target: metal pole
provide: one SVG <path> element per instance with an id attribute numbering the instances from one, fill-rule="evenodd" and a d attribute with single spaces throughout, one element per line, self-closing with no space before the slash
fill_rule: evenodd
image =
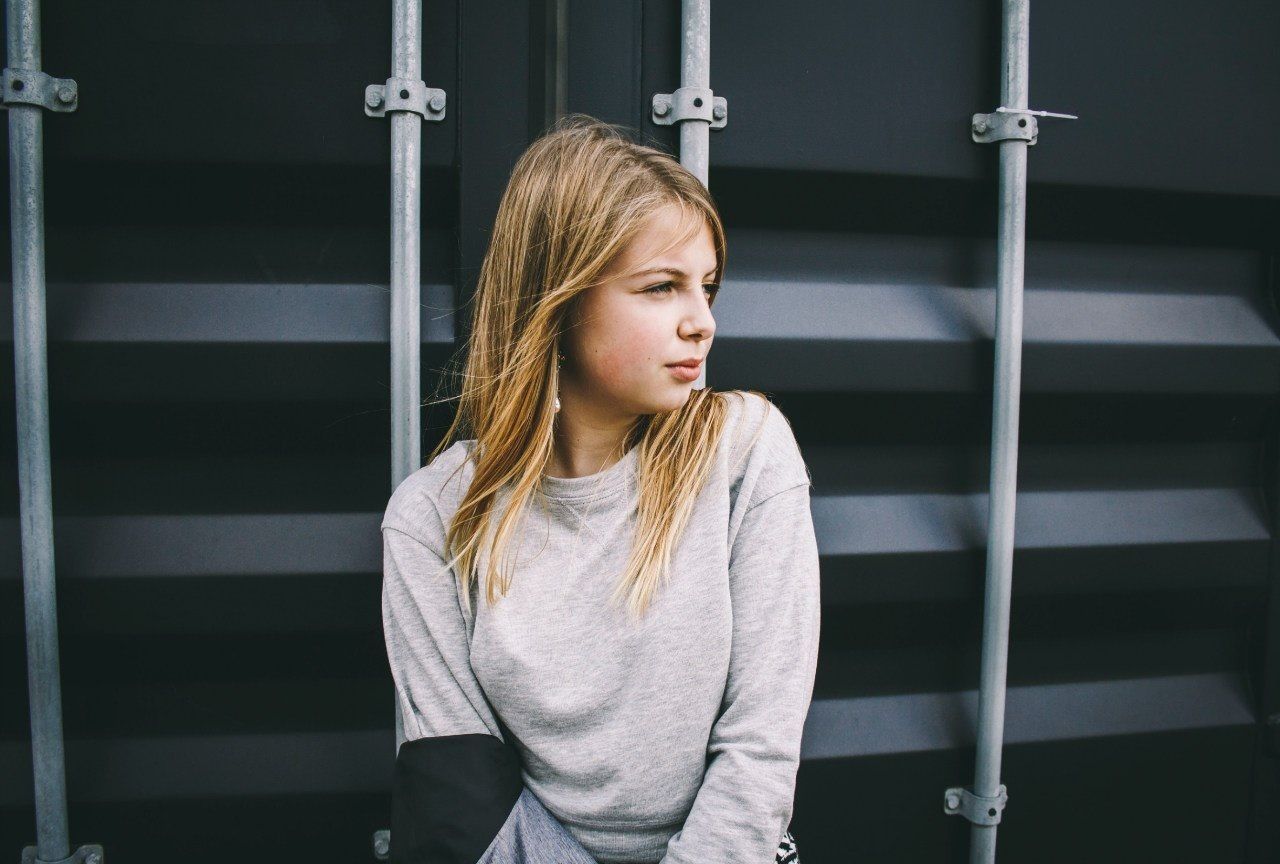
<path id="1" fill-rule="evenodd" d="M 682 0 L 681 55 L 680 88 L 710 89 L 710 0 Z M 707 186 L 709 170 L 709 122 L 689 118 L 679 122 L 679 156 L 681 164 Z M 695 389 L 705 389 L 708 361 L 704 361 L 694 385 Z"/>
<path id="2" fill-rule="evenodd" d="M 67 809 L 54 556 L 49 431 L 43 173 L 43 111 L 73 112 L 78 106 L 78 89 L 75 80 L 55 78 L 43 73 L 38 0 L 6 0 L 7 58 L 0 94 L 8 114 L 15 384 L 20 520 L 36 832 L 36 845 L 22 849 L 22 862 L 71 860 Z M 103 849 L 95 843 L 75 849 L 74 858 L 87 864 L 101 864 Z"/>
<path id="3" fill-rule="evenodd" d="M 681 88 L 710 88 L 710 0 L 682 0 L 681 55 Z M 709 124 L 705 122 L 693 122 L 684 119 L 679 125 L 679 155 L 681 164 L 692 173 L 706 186 L 708 182 L 709 148 Z M 697 386 L 703 386 L 701 379 Z"/>
<path id="4" fill-rule="evenodd" d="M 944 793 L 944 813 L 962 815 L 972 823 L 970 859 L 973 864 L 991 864 L 995 859 L 996 830 L 1007 802 L 1007 789 L 999 782 L 1004 723 L 1015 520 L 1021 358 L 1027 159 L 1027 147 L 1037 143 L 1039 117 L 1077 119 L 1075 115 L 1028 109 L 1028 38 L 1029 0 L 1003 0 L 1001 105 L 994 112 L 972 116 L 971 136 L 974 142 L 999 145 L 998 265 L 996 307 L 995 363 L 985 595 L 975 774 L 973 787 L 950 787 Z"/>
<path id="5" fill-rule="evenodd" d="M 445 118 L 446 94 L 442 89 L 426 87 L 421 78 L 422 33 L 422 0 L 392 0 L 392 76 L 383 84 L 368 85 L 365 90 L 365 114 L 391 118 L 390 356 L 391 370 L 391 475 L 392 489 L 421 466 L 421 427 L 419 410 L 421 401 L 420 274 L 421 197 L 420 174 L 422 121 L 440 122 Z M 383 861 L 389 854 L 390 831 L 384 828 L 374 832 L 374 856 Z M 398 702 L 392 694 L 397 755 L 406 738 Z"/>
<path id="6" fill-rule="evenodd" d="M 420 198 L 421 116 L 412 111 L 391 112 L 391 316 L 390 349 L 391 355 L 392 489 L 421 465 L 420 416 Z M 394 77 L 416 81 L 421 79 L 421 0 L 393 0 L 392 64 Z M 398 705 L 394 711 L 396 722 L 396 752 L 406 738 Z"/>
<path id="7" fill-rule="evenodd" d="M 8 104 L 13 312 L 21 537 L 32 748 L 37 858 L 60 861 L 70 855 L 66 795 L 55 584 L 48 418 L 43 176 L 43 108 L 38 104 Z M 34 87 L 41 62 L 39 5 L 35 0 L 7 0 L 7 66 L 26 87 Z"/>
<path id="8" fill-rule="evenodd" d="M 1005 706 L 1015 520 L 1023 308 L 1027 151 L 1029 141 L 1006 138 L 999 142 L 998 272 L 997 277 L 995 363 L 985 596 L 974 792 L 980 798 L 997 799 L 1007 795 L 1000 782 Z M 1001 105 L 1014 110 L 1028 108 L 1028 32 L 1029 0 L 1004 0 L 1003 17 Z M 971 828 L 970 861 L 974 864 L 994 864 L 997 826 L 974 821 Z"/>
<path id="9" fill-rule="evenodd" d="M 723 97 L 716 97 L 709 85 L 710 71 L 710 0 L 682 0 L 681 19 L 681 86 L 673 93 L 657 93 L 652 97 L 650 119 L 656 125 L 679 125 L 679 156 L 681 164 L 701 181 L 704 187 L 708 186 L 709 148 L 709 132 L 714 129 L 723 129 L 727 123 L 727 100 Z M 707 363 L 704 363 L 694 386 L 698 389 L 705 388 Z"/>

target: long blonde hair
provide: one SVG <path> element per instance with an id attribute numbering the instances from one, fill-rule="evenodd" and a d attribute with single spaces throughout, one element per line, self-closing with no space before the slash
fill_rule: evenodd
<path id="1" fill-rule="evenodd" d="M 717 282 L 722 278 L 725 259 L 725 234 L 715 203 L 702 183 L 667 152 L 632 141 L 626 129 L 583 114 L 569 114 L 531 144 L 517 162 L 502 197 L 476 289 L 473 325 L 468 341 L 457 414 L 429 462 L 460 438 L 476 439 L 469 458 L 475 465 L 474 477 L 446 532 L 446 556 L 457 562 L 467 609 L 482 541 L 492 523 L 499 490 L 511 484 L 511 496 L 490 545 L 490 560 L 482 583 L 490 605 L 509 589 L 512 577 L 495 566 L 540 484 L 553 450 L 560 338 L 583 292 L 599 282 L 608 265 L 638 233 L 647 217 L 671 203 L 702 217 L 714 237 Z M 639 494 L 636 530 L 629 561 L 611 599 L 626 597 L 631 610 L 640 615 L 648 608 L 711 467 L 727 414 L 726 394 L 696 388 L 681 409 L 639 417 L 622 444 L 637 447 Z"/>

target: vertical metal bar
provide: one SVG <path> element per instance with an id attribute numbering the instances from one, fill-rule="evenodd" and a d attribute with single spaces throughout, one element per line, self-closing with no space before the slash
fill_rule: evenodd
<path id="1" fill-rule="evenodd" d="M 680 87 L 710 88 L 710 0 L 682 0 L 681 55 Z M 709 144 L 710 123 L 698 120 L 683 120 L 679 126 L 681 164 L 701 180 L 705 187 L 708 182 Z"/>
<path id="2" fill-rule="evenodd" d="M 390 111 L 391 133 L 391 317 L 390 332 L 392 455 L 392 489 L 421 465 L 420 414 L 420 200 L 421 116 L 413 111 Z M 421 0 L 393 0 L 392 75 L 414 81 L 421 80 Z M 396 719 L 396 753 L 405 739 L 402 717 L 393 693 L 394 715 Z"/>
<path id="3" fill-rule="evenodd" d="M 682 0 L 681 15 L 681 64 L 680 87 L 710 88 L 710 0 Z M 681 164 L 707 186 L 709 171 L 709 142 L 710 122 L 687 118 L 679 123 L 679 156 Z M 703 361 L 698 379 L 694 383 L 694 389 L 705 389 L 708 360 Z"/>
<path id="4" fill-rule="evenodd" d="M 998 280 L 996 306 L 995 368 L 990 475 L 988 541 L 974 794 L 994 799 L 999 793 L 1005 706 L 1015 518 L 1023 306 L 1027 141 L 1006 139 L 999 142 Z M 1027 109 L 1029 0 L 1003 0 L 1003 20 L 1001 105 L 1011 108 Z M 996 825 L 985 825 L 972 823 L 970 858 L 972 864 L 995 861 Z"/>
<path id="5" fill-rule="evenodd" d="M 539 91 L 535 94 L 539 107 L 536 112 L 531 112 L 530 137 L 538 137 L 551 125 L 567 113 L 568 91 L 568 53 L 567 34 L 568 0 L 545 0 L 542 7 L 541 32 L 541 42 L 542 66 L 537 84 Z"/>
<path id="6" fill-rule="evenodd" d="M 13 310 L 21 537 L 36 829 L 36 855 L 43 860 L 61 860 L 70 856 L 66 793 L 54 562 L 48 405 L 42 107 L 36 104 L 8 104 Z M 38 73 L 42 64 L 38 0 L 7 0 L 7 66 Z"/>

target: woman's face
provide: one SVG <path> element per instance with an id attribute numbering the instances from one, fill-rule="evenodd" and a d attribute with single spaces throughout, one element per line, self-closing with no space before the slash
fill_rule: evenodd
<path id="1" fill-rule="evenodd" d="M 695 210 L 682 217 L 680 206 L 671 204 L 656 213 L 604 272 L 603 281 L 580 294 L 576 315 L 562 341 L 566 361 L 561 371 L 561 400 L 565 410 L 592 415 L 597 421 L 629 422 L 635 415 L 674 411 L 685 404 L 697 378 L 682 377 L 667 364 L 708 356 L 716 326 L 709 307 L 714 297 L 717 259 L 711 229 Z M 698 230 L 690 232 L 692 218 L 699 220 Z M 671 245 L 684 234 L 684 241 Z"/>

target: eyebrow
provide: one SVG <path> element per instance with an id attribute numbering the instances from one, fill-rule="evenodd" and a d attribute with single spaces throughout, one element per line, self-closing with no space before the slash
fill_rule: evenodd
<path id="1" fill-rule="evenodd" d="M 631 277 L 654 274 L 665 274 L 675 276 L 685 276 L 686 272 L 677 268 L 666 267 L 662 268 L 655 268 L 633 273 Z M 707 273 L 705 278 L 715 275 L 717 270 L 713 269 Z"/>

